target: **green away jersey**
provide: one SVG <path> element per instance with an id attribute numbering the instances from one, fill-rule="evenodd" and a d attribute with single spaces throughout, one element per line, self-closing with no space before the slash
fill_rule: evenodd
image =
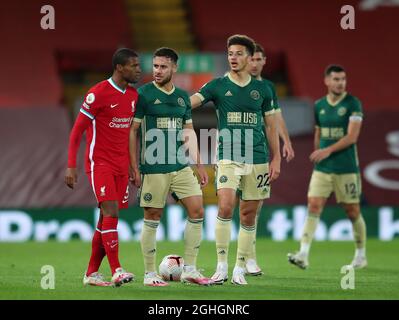
<path id="1" fill-rule="evenodd" d="M 169 92 L 158 87 L 153 81 L 138 89 L 139 99 L 135 116 L 133 121 L 141 123 L 140 140 L 140 172 L 145 174 L 158 173 L 167 173 L 180 170 L 188 165 L 183 146 L 184 142 L 182 131 L 185 124 L 192 123 L 191 112 L 191 106 L 188 94 L 184 91 L 175 87 Z"/>
<path id="2" fill-rule="evenodd" d="M 272 103 L 273 107 L 276 113 L 277 112 L 281 112 L 280 105 L 279 107 L 278 99 L 274 83 L 268 79 L 262 78 L 262 80 L 259 80 L 265 82 L 269 87 L 272 93 L 272 99 L 273 97 Z"/>
<path id="3" fill-rule="evenodd" d="M 279 105 L 277 94 L 276 92 L 274 83 L 267 79 L 263 78 L 259 81 L 262 81 L 266 83 L 269 87 L 272 93 L 273 101 L 273 107 L 275 112 L 281 112 L 281 109 Z M 268 141 L 266 138 L 266 142 L 267 150 L 269 146 Z M 263 130 L 265 130 L 265 125 L 263 122 Z"/>
<path id="4" fill-rule="evenodd" d="M 218 156 L 218 160 L 231 160 L 242 163 L 251 163 L 256 164 L 268 162 L 269 154 L 266 144 L 266 138 L 262 127 L 263 121 L 263 117 L 273 113 L 273 98 L 271 89 L 265 82 L 256 80 L 255 78 L 250 77 L 248 83 L 243 86 L 237 84 L 228 74 L 224 77 L 215 79 L 209 82 L 202 87 L 197 94 L 203 103 L 213 101 L 215 105 L 218 122 L 219 139 Z"/>
<path id="5" fill-rule="evenodd" d="M 347 93 L 338 103 L 333 104 L 329 102 L 327 96 L 322 98 L 315 103 L 315 118 L 316 126 L 320 127 L 320 148 L 325 148 L 335 143 L 347 134 L 348 125 L 351 118 L 361 120 L 363 117 L 361 102 L 355 97 Z M 359 172 L 359 166 L 356 145 L 354 144 L 346 148 L 331 154 L 329 157 L 315 165 L 315 170 L 327 173 L 343 174 L 346 173 L 355 173 Z"/>

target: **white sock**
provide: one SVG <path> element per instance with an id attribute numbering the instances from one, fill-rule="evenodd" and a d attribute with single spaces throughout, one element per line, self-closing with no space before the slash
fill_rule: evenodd
<path id="1" fill-rule="evenodd" d="M 156 276 L 156 272 L 145 272 L 145 277 L 152 277 Z"/>
<path id="2" fill-rule="evenodd" d="M 228 264 L 225 262 L 218 262 L 217 265 L 217 269 L 222 269 L 227 271 L 228 267 Z"/>
<path id="3" fill-rule="evenodd" d="M 365 257 L 366 254 L 365 249 L 366 248 L 359 248 L 361 249 L 356 249 L 355 253 L 355 257 Z"/>
<path id="4" fill-rule="evenodd" d="M 310 249 L 310 243 L 304 243 L 302 242 L 300 246 L 300 252 L 298 252 L 302 255 L 308 256 Z"/>
<path id="5" fill-rule="evenodd" d="M 183 267 L 185 272 L 189 272 L 194 270 L 196 269 L 195 266 L 189 265 L 184 265 L 184 267 Z"/>

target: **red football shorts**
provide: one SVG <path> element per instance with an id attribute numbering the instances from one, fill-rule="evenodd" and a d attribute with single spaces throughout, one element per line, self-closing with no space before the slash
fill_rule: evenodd
<path id="1" fill-rule="evenodd" d="M 129 190 L 129 179 L 128 175 L 116 175 L 109 169 L 105 167 L 96 167 L 93 172 L 88 172 L 88 177 L 96 197 L 97 201 L 99 205 L 104 201 L 118 201 L 119 209 L 124 209 L 128 208 Z"/>

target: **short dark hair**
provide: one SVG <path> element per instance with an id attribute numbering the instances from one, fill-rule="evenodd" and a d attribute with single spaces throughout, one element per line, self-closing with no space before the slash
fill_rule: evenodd
<path id="1" fill-rule="evenodd" d="M 178 55 L 176 51 L 174 49 L 166 47 L 162 47 L 160 48 L 159 48 L 154 52 L 153 57 L 165 57 L 170 58 L 176 65 L 178 60 Z"/>
<path id="2" fill-rule="evenodd" d="M 345 72 L 345 70 L 342 66 L 338 65 L 335 65 L 331 64 L 333 65 L 328 65 L 325 70 L 324 74 L 326 75 L 324 76 L 328 76 L 333 72 Z"/>
<path id="3" fill-rule="evenodd" d="M 256 43 L 255 44 L 255 48 L 254 53 L 260 52 L 261 54 L 262 52 L 262 56 L 265 57 L 266 57 L 265 51 L 263 47 L 260 44 Z"/>
<path id="4" fill-rule="evenodd" d="M 115 70 L 118 64 L 123 66 L 127 64 L 129 59 L 130 58 L 134 57 L 132 58 L 138 57 L 138 54 L 134 51 L 128 48 L 120 48 L 113 54 L 112 61 L 113 70 Z"/>
<path id="5" fill-rule="evenodd" d="M 237 35 L 230 36 L 227 41 L 227 50 L 230 46 L 235 45 L 241 45 L 245 47 L 247 51 L 250 56 L 254 56 L 253 55 L 255 51 L 255 44 L 254 40 L 249 37 L 245 35 L 235 34 Z"/>

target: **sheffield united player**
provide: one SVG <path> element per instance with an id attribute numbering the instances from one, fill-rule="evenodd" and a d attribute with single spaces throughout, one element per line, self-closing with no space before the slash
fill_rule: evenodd
<path id="1" fill-rule="evenodd" d="M 366 241 L 367 235 L 365 222 L 361 213 L 360 205 L 361 189 L 361 179 L 357 149 L 357 142 L 361 129 L 363 117 L 362 104 L 358 98 L 346 92 L 347 79 L 345 69 L 338 65 L 331 65 L 326 68 L 324 82 L 327 88 L 327 95 L 316 101 L 314 106 L 315 118 L 314 149 L 309 158 L 314 164 L 314 169 L 310 181 L 308 191 L 308 214 L 303 229 L 299 253 L 288 253 L 288 261 L 302 269 L 309 268 L 309 256 L 311 244 L 323 210 L 327 200 L 333 191 L 335 193 L 336 201 L 342 205 L 352 224 L 353 235 L 355 242 L 355 255 L 350 265 L 358 270 L 367 266 L 366 249 Z"/>
<path id="2" fill-rule="evenodd" d="M 88 91 L 70 135 L 68 154 L 68 166 L 65 176 L 65 182 L 72 190 L 77 182 L 76 157 L 82 135 L 86 131 L 87 144 L 85 158 L 85 166 L 88 177 L 100 208 L 100 216 L 92 242 L 92 252 L 88 267 L 83 279 L 83 285 L 108 286 L 113 285 L 117 286 L 134 280 L 134 275 L 123 270 L 120 265 L 118 255 L 118 234 L 117 229 L 119 209 L 128 208 L 129 156 L 128 150 L 130 125 L 134 115 L 138 97 L 138 92 L 128 83 L 136 83 L 141 74 L 138 55 L 130 49 L 122 48 L 115 52 L 112 59 L 113 69 L 113 76 L 97 84 Z M 105 281 L 102 275 L 97 272 L 105 255 L 107 255 L 112 274 L 111 282 Z"/>
<path id="3" fill-rule="evenodd" d="M 168 286 L 167 282 L 163 281 L 156 273 L 156 234 L 169 191 L 176 200 L 180 200 L 188 215 L 184 234 L 185 246 L 183 271 L 181 275 L 181 282 L 202 285 L 212 284 L 211 280 L 203 276 L 196 267 L 196 262 L 202 238 L 202 228 L 204 217 L 202 194 L 201 188 L 207 184 L 208 177 L 204 168 L 199 159 L 199 153 L 190 155 L 197 160 L 197 171 L 201 181 L 201 185 L 189 166 L 185 157 L 180 154 L 185 140 L 179 137 L 189 137 L 189 132 L 193 132 L 190 101 L 187 92 L 173 85 L 173 77 L 177 70 L 178 55 L 173 49 L 164 47 L 156 50 L 153 56 L 153 80 L 138 89 L 140 96 L 136 114 L 131 129 L 130 162 L 136 176 L 135 183 L 140 189 L 140 206 L 144 208 L 144 223 L 141 236 L 141 245 L 145 267 L 144 286 Z M 140 174 L 138 168 L 136 156 L 136 147 L 137 135 L 141 127 L 141 141 Z M 157 134 L 156 144 L 158 150 L 163 150 L 164 158 L 159 151 L 157 159 L 153 159 L 149 150 L 155 146 L 153 134 Z M 197 139 L 194 133 L 193 140 L 187 140 L 187 145 L 191 141 L 193 149 L 198 151 Z"/>
<path id="4" fill-rule="evenodd" d="M 209 101 L 213 101 L 217 112 L 219 137 L 218 154 L 218 161 L 216 167 L 216 183 L 218 202 L 218 214 L 215 227 L 215 234 L 218 263 L 215 274 L 211 278 L 217 284 L 223 284 L 228 278 L 228 253 L 231 234 L 232 217 L 236 201 L 236 190 L 240 192 L 240 226 L 237 243 L 237 258 L 231 282 L 237 285 L 248 285 L 245 276 L 247 271 L 246 264 L 253 250 L 253 242 L 255 238 L 256 214 L 263 200 L 270 197 L 270 183 L 279 177 L 281 160 L 276 120 L 274 116 L 273 99 L 273 94 L 268 84 L 262 81 L 258 81 L 249 74 L 248 67 L 255 50 L 255 42 L 250 38 L 243 35 L 230 36 L 227 42 L 228 58 L 230 69 L 226 76 L 212 80 L 206 84 L 196 93 L 190 97 L 192 108 L 198 107 Z M 265 123 L 266 133 L 262 124 Z"/>

